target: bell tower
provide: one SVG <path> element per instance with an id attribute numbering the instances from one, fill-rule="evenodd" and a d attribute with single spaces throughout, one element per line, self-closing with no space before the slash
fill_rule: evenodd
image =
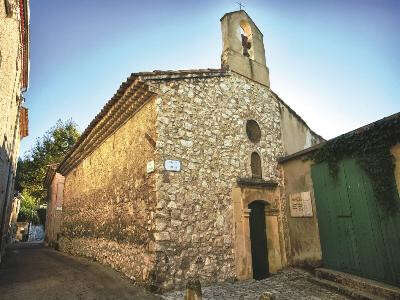
<path id="1" fill-rule="evenodd" d="M 223 45 L 223 51 L 221 57 L 221 64 L 222 68 L 228 68 L 233 71 L 269 87 L 269 71 L 266 65 L 265 52 L 263 41 L 263 35 L 251 19 L 244 10 L 237 11 L 225 14 L 221 19 L 221 25 Z"/>

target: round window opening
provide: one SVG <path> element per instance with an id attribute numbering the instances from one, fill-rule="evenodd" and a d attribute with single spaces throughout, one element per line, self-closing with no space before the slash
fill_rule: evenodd
<path id="1" fill-rule="evenodd" d="M 256 143 L 260 141 L 261 137 L 261 131 L 259 126 L 257 122 L 253 120 L 248 120 L 246 124 L 246 131 L 247 135 L 251 142 Z"/>

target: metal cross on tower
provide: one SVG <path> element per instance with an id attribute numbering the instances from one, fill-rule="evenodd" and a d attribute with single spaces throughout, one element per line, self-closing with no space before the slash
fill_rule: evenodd
<path id="1" fill-rule="evenodd" d="M 242 10 L 243 6 L 244 7 L 243 3 L 239 2 L 235 2 L 239 5 L 239 10 Z"/>

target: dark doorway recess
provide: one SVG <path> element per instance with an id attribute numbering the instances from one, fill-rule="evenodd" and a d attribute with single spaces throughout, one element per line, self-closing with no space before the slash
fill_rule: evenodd
<path id="1" fill-rule="evenodd" d="M 254 201 L 248 205 L 249 209 L 251 210 L 250 215 L 250 230 L 251 248 L 252 260 L 253 278 L 257 280 L 263 279 L 269 276 L 268 254 L 267 249 L 266 231 L 265 214 L 264 210 L 265 208 L 265 203 L 261 201 Z"/>

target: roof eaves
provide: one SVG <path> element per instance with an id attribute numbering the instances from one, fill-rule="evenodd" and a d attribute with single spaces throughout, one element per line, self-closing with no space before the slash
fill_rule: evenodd
<path id="1" fill-rule="evenodd" d="M 126 119 L 119 119 L 120 117 L 129 118 L 128 113 L 133 113 L 137 101 L 141 101 L 151 97 L 155 93 L 150 92 L 147 85 L 135 74 L 131 74 L 126 81 L 121 84 L 120 87 L 113 97 L 109 100 L 88 126 L 70 151 L 66 155 L 58 168 L 58 172 L 64 175 L 68 174 L 72 167 L 79 163 L 88 155 L 92 152 L 90 150 L 94 145 L 98 145 L 102 142 L 113 132 L 117 129 L 116 124 L 112 124 L 116 119 L 121 122 Z M 128 100 L 124 101 L 126 96 Z M 128 91 L 129 87 L 133 88 Z"/>
<path id="2" fill-rule="evenodd" d="M 343 134 L 324 142 L 318 144 L 290 155 L 283 157 L 279 158 L 278 161 L 279 163 L 283 163 L 296 158 L 303 156 L 312 152 L 320 148 L 327 143 L 331 143 L 337 140 L 342 137 L 349 136 L 355 136 L 361 134 L 367 133 L 369 131 L 373 132 L 377 125 L 378 126 L 386 124 L 390 124 L 393 122 L 398 122 L 400 127 L 400 112 L 383 118 L 376 121 L 363 126 L 356 129 Z"/>
<path id="3" fill-rule="evenodd" d="M 327 143 L 326 141 L 321 143 L 320 143 L 294 153 L 283 157 L 278 158 L 278 163 L 284 163 L 291 160 L 298 158 L 307 154 L 309 154 L 320 148 L 325 144 Z"/>
<path id="4" fill-rule="evenodd" d="M 21 32 L 22 50 L 22 62 L 23 66 L 22 67 L 23 71 L 22 76 L 22 90 L 25 91 L 27 90 L 29 83 L 29 74 L 30 64 L 29 60 L 30 54 L 30 19 L 29 0 L 20 0 L 20 18 L 21 22 L 20 27 Z"/>
<path id="5" fill-rule="evenodd" d="M 134 74 L 145 80 L 165 80 L 184 79 L 203 78 L 228 76 L 228 70 L 222 69 L 192 69 L 190 70 L 169 70 L 165 71 L 155 70 L 151 72 L 139 72 Z"/>
<path id="6" fill-rule="evenodd" d="M 156 95 L 152 92 L 148 91 L 149 86 L 145 83 L 149 80 L 164 80 L 169 79 L 173 80 L 178 79 L 185 78 L 189 79 L 196 75 L 196 78 L 203 77 L 207 77 L 211 75 L 214 77 L 224 76 L 228 75 L 228 71 L 224 69 L 194 69 L 190 70 L 179 70 L 175 71 L 171 70 L 164 71 L 156 70 L 152 72 L 143 72 L 133 73 L 128 77 L 126 81 L 122 83 L 117 91 L 114 95 L 105 105 L 100 112 L 91 122 L 82 134 L 71 150 L 69 151 L 60 164 L 56 171 L 64 175 L 69 173 L 75 165 L 79 164 L 89 153 L 87 149 L 92 145 L 87 139 L 92 134 L 96 127 L 110 111 L 122 98 L 130 86 L 136 85 L 140 88 L 146 89 L 147 95 Z M 104 130 L 108 135 L 111 131 Z M 111 128 L 113 128 L 108 124 L 104 124 Z M 103 140 L 108 136 L 102 136 Z"/>

